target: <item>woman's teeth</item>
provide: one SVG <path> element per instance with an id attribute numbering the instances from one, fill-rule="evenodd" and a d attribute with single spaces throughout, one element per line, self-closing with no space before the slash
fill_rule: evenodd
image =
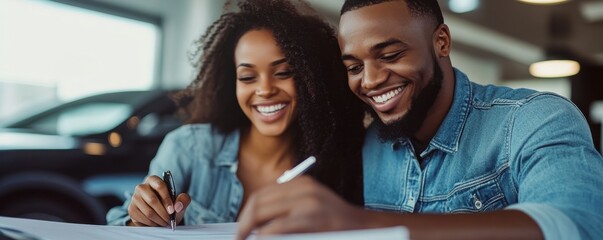
<path id="1" fill-rule="evenodd" d="M 280 103 L 282 104 L 278 104 L 267 106 L 256 106 L 256 108 L 260 114 L 267 116 L 270 116 L 275 114 L 279 111 L 287 106 L 286 104 Z"/>
<path id="2" fill-rule="evenodd" d="M 384 94 L 372 97 L 373 100 L 378 103 L 384 103 L 400 93 L 400 91 L 401 93 L 403 88 L 401 87 L 395 89 L 385 93 Z"/>

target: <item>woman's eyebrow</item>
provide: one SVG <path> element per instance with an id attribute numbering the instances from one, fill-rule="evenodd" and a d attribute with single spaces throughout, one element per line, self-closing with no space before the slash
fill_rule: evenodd
<path id="1" fill-rule="evenodd" d="M 255 67 L 255 65 L 247 63 L 241 63 L 237 65 L 236 68 L 242 67 L 246 67 L 251 68 Z"/>
<path id="2" fill-rule="evenodd" d="M 275 66 L 281 64 L 288 61 L 287 60 L 286 58 L 285 58 L 283 58 L 272 62 L 271 64 L 270 62 L 270 66 Z"/>
<path id="3" fill-rule="evenodd" d="M 287 60 L 286 58 L 282 58 L 282 59 L 277 60 L 270 63 L 270 66 L 274 66 L 287 62 Z M 236 68 L 243 67 L 247 67 L 252 68 L 256 66 L 254 64 L 246 63 L 241 63 L 237 65 Z"/>

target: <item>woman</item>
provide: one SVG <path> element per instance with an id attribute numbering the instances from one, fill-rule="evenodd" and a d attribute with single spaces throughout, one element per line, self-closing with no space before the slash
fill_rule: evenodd
<path id="1" fill-rule="evenodd" d="M 362 174 L 360 151 L 364 132 L 362 124 L 363 113 L 361 105 L 348 89 L 345 69 L 342 65 L 334 31 L 325 23 L 313 14 L 306 4 L 299 2 L 295 4 L 285 0 L 249 0 L 238 3 L 239 11 L 223 14 L 207 31 L 200 41 L 198 52 L 202 52 L 198 64 L 201 68 L 195 81 L 180 94 L 180 102 L 187 103 L 186 109 L 190 116 L 190 123 L 170 133 L 165 139 L 150 167 L 148 178 L 137 187 L 133 195 L 123 206 L 112 209 L 106 218 L 111 225 L 168 226 L 171 213 L 176 212 L 176 221 L 181 224 L 194 224 L 236 221 L 237 215 L 252 192 L 275 182 L 281 174 L 309 156 L 316 156 L 317 162 L 308 173 L 353 204 L 363 205 Z M 173 204 L 169 196 L 166 186 L 157 175 L 167 170 L 171 170 L 179 194 Z"/>

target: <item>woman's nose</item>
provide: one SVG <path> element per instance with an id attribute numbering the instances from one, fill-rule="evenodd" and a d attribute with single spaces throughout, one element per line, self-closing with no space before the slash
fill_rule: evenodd
<path id="1" fill-rule="evenodd" d="M 269 97 L 277 93 L 277 90 L 273 85 L 270 79 L 263 79 L 260 81 L 260 85 L 255 89 L 255 94 L 261 97 Z"/>

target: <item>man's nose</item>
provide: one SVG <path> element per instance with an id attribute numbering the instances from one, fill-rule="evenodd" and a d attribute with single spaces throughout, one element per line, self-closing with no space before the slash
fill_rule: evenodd
<path id="1" fill-rule="evenodd" d="M 365 64 L 364 69 L 364 73 L 363 78 L 361 84 L 362 88 L 367 89 L 373 89 L 380 85 L 387 80 L 388 75 L 388 71 L 387 71 L 377 64 L 375 63 L 368 63 L 370 64 Z"/>

